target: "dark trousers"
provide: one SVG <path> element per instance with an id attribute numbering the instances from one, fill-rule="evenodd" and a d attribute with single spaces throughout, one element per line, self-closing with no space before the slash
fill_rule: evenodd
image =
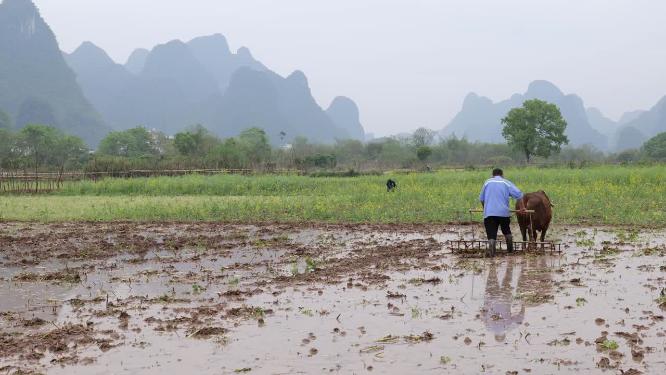
<path id="1" fill-rule="evenodd" d="M 498 228 L 502 227 L 501 228 L 502 233 L 506 236 L 511 235 L 510 222 L 510 217 L 489 216 L 484 219 L 484 224 L 488 240 L 496 240 L 497 236 Z"/>

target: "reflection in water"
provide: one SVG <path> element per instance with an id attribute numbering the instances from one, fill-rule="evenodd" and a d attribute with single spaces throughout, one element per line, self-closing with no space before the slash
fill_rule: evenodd
<path id="1" fill-rule="evenodd" d="M 500 342 L 504 341 L 506 332 L 517 327 L 522 324 L 525 314 L 525 304 L 543 300 L 539 297 L 547 296 L 551 288 L 551 272 L 546 257 L 528 257 L 518 261 L 513 257 L 508 257 L 506 263 L 499 264 L 495 262 L 490 263 L 487 277 L 482 315 L 487 330 L 494 335 L 496 341 Z M 533 298 L 530 302 L 518 296 Z"/>
<path id="2" fill-rule="evenodd" d="M 501 283 L 499 279 L 497 263 L 493 262 L 490 265 L 486 283 L 484 303 L 482 311 L 483 317 L 487 330 L 495 335 L 495 339 L 499 342 L 504 341 L 506 331 L 521 324 L 523 320 L 525 311 L 524 304 L 520 300 L 520 306 L 517 312 L 512 312 L 512 306 L 515 299 L 514 286 L 518 284 L 513 282 L 515 260 L 509 257 Z"/>

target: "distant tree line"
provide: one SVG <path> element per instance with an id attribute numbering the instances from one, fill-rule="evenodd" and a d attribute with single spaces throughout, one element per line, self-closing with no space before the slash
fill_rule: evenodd
<path id="1" fill-rule="evenodd" d="M 0 127 L 0 168 L 8 170 L 41 171 L 45 170 L 54 171 L 59 171 L 81 169 L 87 162 L 90 152 L 88 146 L 78 137 L 65 134 L 56 128 L 39 125 L 29 125 L 14 133 L 11 129 Z"/>
<path id="2" fill-rule="evenodd" d="M 366 142 L 354 140 L 339 140 L 333 144 L 314 144 L 299 136 L 289 144 L 272 147 L 264 130 L 256 128 L 247 129 L 235 137 L 221 139 L 198 125 L 171 136 L 141 127 L 108 133 L 95 151 L 90 150 L 80 138 L 65 134 L 55 128 L 41 125 L 30 125 L 15 131 L 10 126 L 0 126 L 0 168 L 5 170 L 117 172 L 140 169 L 150 170 L 191 169 L 248 169 L 266 171 L 288 169 L 311 173 L 326 171 L 365 171 L 395 169 L 427 170 L 447 166 L 463 167 L 520 165 L 525 163 L 525 145 L 478 143 L 455 137 L 439 138 L 434 131 L 422 127 L 409 136 L 380 138 Z M 542 157 L 538 145 L 530 155 L 531 162 L 576 165 L 588 163 L 620 162 L 627 163 L 666 161 L 666 132 L 651 139 L 640 149 L 607 155 L 590 146 L 553 148 L 548 146 L 548 157 Z M 0 114 L 0 125 L 4 119 Z"/>

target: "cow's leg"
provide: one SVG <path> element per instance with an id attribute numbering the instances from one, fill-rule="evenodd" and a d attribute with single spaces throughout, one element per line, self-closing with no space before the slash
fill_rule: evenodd
<path id="1" fill-rule="evenodd" d="M 541 235 L 540 239 L 542 243 L 542 249 L 546 248 L 545 247 L 545 244 L 543 244 L 545 241 L 546 234 L 547 230 L 547 228 L 545 228 L 541 231 Z"/>
<path id="2" fill-rule="evenodd" d="M 535 238 L 535 242 L 538 241 L 543 242 L 539 239 L 541 238 L 540 236 Z M 536 247 L 540 248 L 542 250 L 544 249 L 543 244 L 542 244 Z M 535 231 L 535 234 L 539 234 L 540 231 L 536 230 L 538 231 Z"/>
<path id="3" fill-rule="evenodd" d="M 521 233 L 523 242 L 526 242 L 527 240 L 527 226 L 523 225 L 521 225 L 520 228 Z"/>

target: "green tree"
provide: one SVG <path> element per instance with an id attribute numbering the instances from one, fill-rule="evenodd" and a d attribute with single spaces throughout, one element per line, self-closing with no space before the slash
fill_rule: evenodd
<path id="1" fill-rule="evenodd" d="M 20 156 L 21 154 L 25 167 L 32 167 L 36 172 L 39 167 L 46 165 L 59 139 L 63 136 L 60 131 L 52 127 L 40 125 L 27 125 L 18 133 L 17 140 L 17 147 Z"/>
<path id="2" fill-rule="evenodd" d="M 255 166 L 269 159 L 271 152 L 271 148 L 268 142 L 268 138 L 264 130 L 255 127 L 242 131 L 238 138 L 238 141 L 242 148 L 248 161 L 254 166 Z"/>
<path id="3" fill-rule="evenodd" d="M 90 151 L 81 138 L 65 134 L 56 128 L 42 125 L 28 125 L 16 134 L 4 129 L 0 129 L 0 163 L 2 167 L 14 169 L 23 168 L 30 168 L 36 171 L 40 169 L 57 169 L 62 171 L 67 167 L 80 167 L 85 163 Z"/>
<path id="4" fill-rule="evenodd" d="M 291 152 L 292 156 L 296 159 L 303 159 L 309 155 L 313 153 L 313 145 L 308 143 L 308 138 L 301 136 L 297 136 L 292 140 L 291 145 Z"/>
<path id="5" fill-rule="evenodd" d="M 429 146 L 433 143 L 436 133 L 435 131 L 423 127 L 419 127 L 421 128 L 416 129 L 412 136 L 412 141 L 415 147 Z"/>
<path id="6" fill-rule="evenodd" d="M 316 154 L 311 156 L 306 157 L 302 162 L 305 166 L 309 167 L 326 168 L 333 168 L 337 165 L 337 161 L 335 155 Z"/>
<path id="7" fill-rule="evenodd" d="M 358 140 L 348 139 L 344 140 L 337 140 L 332 150 L 332 151 L 336 156 L 336 160 L 341 164 L 345 163 L 350 164 L 355 168 L 358 169 L 360 166 L 358 162 L 362 160 L 364 151 L 364 146 L 362 142 Z"/>
<path id="8" fill-rule="evenodd" d="M 110 132 L 100 143 L 97 151 L 99 154 L 106 155 L 121 156 L 128 157 L 130 154 L 130 145 L 133 143 L 131 138 L 128 133 L 124 132 Z"/>
<path id="9" fill-rule="evenodd" d="M 568 144 L 568 138 L 564 134 L 567 124 L 556 105 L 537 99 L 524 101 L 522 108 L 514 108 L 510 110 L 506 117 L 501 120 L 504 125 L 502 133 L 508 144 L 517 151 L 522 152 L 529 163 L 532 156 L 540 156 L 546 158 L 552 154 L 560 151 L 563 144 Z"/>
<path id="10" fill-rule="evenodd" d="M 222 167 L 225 168 L 241 168 L 244 166 L 245 162 L 243 151 L 237 140 L 234 138 L 228 138 L 221 144 L 215 147 L 208 155 L 209 160 L 215 163 L 218 168 Z"/>
<path id="11" fill-rule="evenodd" d="M 379 155 L 378 161 L 385 167 L 393 165 L 403 168 L 410 167 L 411 165 L 416 159 L 413 148 L 407 144 L 403 144 L 400 140 L 393 138 L 388 138 L 382 143 L 381 152 Z"/>
<path id="12" fill-rule="evenodd" d="M 426 161 L 432 154 L 433 152 L 432 148 L 424 145 L 417 148 L 417 158 L 422 162 Z"/>
<path id="13" fill-rule="evenodd" d="M 100 142 L 98 149 L 98 153 L 103 155 L 120 156 L 134 158 L 138 157 L 155 156 L 159 154 L 159 149 L 153 136 L 145 127 L 137 127 L 128 130 L 111 132 Z"/>
<path id="14" fill-rule="evenodd" d="M 366 151 L 367 158 L 370 160 L 374 160 L 378 159 L 383 150 L 384 144 L 383 142 L 375 141 L 374 141 L 367 144 L 365 149 Z"/>
<path id="15" fill-rule="evenodd" d="M 64 134 L 55 140 L 52 151 L 50 154 L 50 158 L 52 165 L 57 166 L 62 171 L 69 167 L 80 167 L 85 164 L 89 155 L 89 149 L 81 138 L 74 136 Z"/>
<path id="16" fill-rule="evenodd" d="M 197 153 L 199 143 L 196 137 L 196 135 L 188 132 L 183 132 L 175 134 L 174 139 L 174 144 L 178 152 L 182 155 L 192 156 Z"/>
<path id="17" fill-rule="evenodd" d="M 12 121 L 10 116 L 5 112 L 1 110 L 0 111 L 0 129 L 12 129 L 13 127 Z"/>
<path id="18" fill-rule="evenodd" d="M 16 168 L 15 161 L 16 163 L 16 137 L 14 133 L 7 129 L 0 128 L 0 168 Z"/>
<path id="19" fill-rule="evenodd" d="M 616 155 L 615 156 L 615 160 L 621 163 L 626 164 L 635 162 L 640 160 L 641 156 L 639 150 L 634 149 L 630 149 L 621 152 Z"/>
<path id="20" fill-rule="evenodd" d="M 652 159 L 661 160 L 666 160 L 666 132 L 662 132 L 645 142 L 642 148 L 646 155 Z"/>
<path id="21" fill-rule="evenodd" d="M 176 149 L 181 155 L 190 156 L 202 156 L 208 153 L 220 143 L 219 139 L 213 135 L 204 127 L 200 125 L 196 125 L 185 131 L 175 134 L 174 139 L 174 145 Z"/>

